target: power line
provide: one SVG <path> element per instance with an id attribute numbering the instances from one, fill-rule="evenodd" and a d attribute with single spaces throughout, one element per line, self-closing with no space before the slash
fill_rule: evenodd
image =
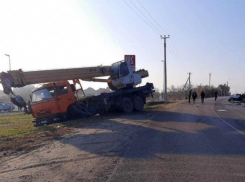
<path id="1" fill-rule="evenodd" d="M 183 66 L 183 68 L 184 66 L 186 70 L 186 67 L 184 63 L 177 50 L 172 40 L 170 40 L 171 43 L 176 53 L 178 58 Z"/>
<path id="2" fill-rule="evenodd" d="M 178 66 L 181 71 L 185 72 L 182 66 L 178 61 L 174 55 L 171 49 L 167 48 L 171 55 L 174 60 Z"/>
<path id="3" fill-rule="evenodd" d="M 140 4 L 140 5 L 151 18 L 158 26 L 161 30 L 167 34 L 168 34 L 162 27 L 153 17 L 147 10 L 139 0 L 136 1 Z M 171 38 L 170 40 L 171 43 L 173 48 L 173 53 L 175 51 L 177 56 L 175 57 L 178 59 L 179 59 L 183 67 L 184 66 L 186 68 L 184 63 L 181 62 L 183 62 L 182 59 L 179 54 Z"/>
<path id="4" fill-rule="evenodd" d="M 186 69 L 184 65 L 185 64 L 181 64 L 183 63 L 179 60 L 174 51 L 172 51 L 172 54 L 175 58 L 178 63 L 178 65 L 179 63 L 181 67 L 185 69 Z M 170 50 L 170 49 L 169 48 L 169 50 Z"/>
<path id="5" fill-rule="evenodd" d="M 139 3 L 141 2 L 137 0 L 137 1 L 140 5 L 152 19 L 160 28 L 160 30 L 161 28 L 163 32 L 167 34 L 169 34 L 161 27 L 160 23 L 159 25 L 158 23 L 151 15 L 142 4 L 143 3 Z"/>
<path id="6" fill-rule="evenodd" d="M 133 6 L 137 9 L 144 18 L 155 28 L 158 32 L 159 33 L 161 34 L 161 30 L 160 30 L 147 18 L 135 4 L 130 0 L 129 0 Z"/>
<path id="7" fill-rule="evenodd" d="M 144 19 L 129 5 L 125 0 L 123 0 L 127 6 L 139 16 L 146 24 L 150 27 L 158 34 L 160 33 L 155 29 Z"/>
<path id="8" fill-rule="evenodd" d="M 130 0 L 129 0 L 133 6 L 137 9 L 138 12 L 136 12 L 134 8 L 133 8 L 124 0 L 123 0 L 126 5 L 138 16 L 150 27 L 158 34 L 162 34 L 162 32 L 166 32 L 156 20 L 151 15 L 142 4 L 137 0 L 140 5 L 147 13 L 160 28 L 161 30 L 154 25 L 151 20 L 149 20 L 135 4 Z M 171 45 L 170 43 L 171 50 L 169 47 L 168 49 L 171 53 L 172 56 L 180 68 L 181 70 L 186 69 L 186 67 L 181 58 L 177 50 L 174 45 L 172 40 L 170 38 Z"/>

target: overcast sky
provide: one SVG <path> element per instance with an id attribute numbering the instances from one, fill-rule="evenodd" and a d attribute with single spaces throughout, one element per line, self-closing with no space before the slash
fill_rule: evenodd
<path id="1" fill-rule="evenodd" d="M 162 89 L 163 81 L 163 65 L 161 61 L 164 57 L 163 50 L 163 41 L 159 35 L 170 34 L 170 39 L 167 39 L 167 53 L 168 85 L 183 85 L 188 77 L 187 72 L 192 72 L 191 78 L 192 84 L 208 84 L 209 78 L 209 73 L 212 73 L 211 84 L 215 86 L 228 81 L 232 92 L 245 92 L 245 79 L 245 33 L 245 0 L 207 0 L 203 1 L 199 0 L 104 0 L 63 1 L 61 0 L 23 1 L 0 0 L 0 71 L 8 71 L 8 58 L 3 54 L 10 54 L 12 69 L 35 70 L 65 68 L 89 66 L 108 65 L 123 59 L 124 54 L 136 54 L 136 68 L 143 68 L 148 70 L 150 75 L 144 82 L 153 82 L 156 87 Z M 82 82 L 85 88 L 92 86 L 96 88 L 107 86 L 103 83 L 96 83 Z"/>

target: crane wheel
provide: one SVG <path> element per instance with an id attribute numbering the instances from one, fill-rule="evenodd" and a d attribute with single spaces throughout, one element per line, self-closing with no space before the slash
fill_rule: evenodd
<path id="1" fill-rule="evenodd" d="M 95 110 L 94 109 L 90 109 L 85 106 L 84 104 L 78 102 L 74 104 L 73 104 L 68 107 L 67 114 L 67 118 L 70 119 L 83 118 L 92 116 L 96 114 Z"/>
<path id="2" fill-rule="evenodd" d="M 133 109 L 136 111 L 142 111 L 144 108 L 144 103 L 141 97 L 137 96 L 136 95 L 133 99 Z"/>
<path id="3" fill-rule="evenodd" d="M 122 111 L 126 113 L 129 113 L 133 111 L 133 104 L 131 100 L 129 98 L 125 97 L 123 98 L 122 99 L 120 109 Z"/>

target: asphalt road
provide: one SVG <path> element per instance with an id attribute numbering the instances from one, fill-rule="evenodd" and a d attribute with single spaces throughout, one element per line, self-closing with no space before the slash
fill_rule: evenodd
<path id="1" fill-rule="evenodd" d="M 22 111 L 17 111 L 13 110 L 15 111 L 9 111 L 11 112 L 6 111 L 2 111 L 0 112 L 0 116 L 5 115 L 11 115 L 25 113 Z"/>
<path id="2" fill-rule="evenodd" d="M 223 98 L 215 102 L 211 99 L 207 99 L 203 105 L 200 101 L 195 104 L 184 103 L 168 111 L 164 111 L 151 119 L 151 129 L 145 129 L 138 138 L 134 141 L 134 145 L 130 147 L 125 155 L 124 159 L 112 177 L 112 181 L 245 181 L 245 109 L 242 105 L 230 104 L 226 102 L 228 98 Z"/>
<path id="3" fill-rule="evenodd" d="M 219 98 L 216 102 L 212 99 L 206 99 L 203 105 L 198 99 L 195 104 L 191 103 L 183 102 L 175 104 L 156 110 L 128 115 L 115 115 L 103 117 L 93 123 L 89 123 L 78 129 L 79 133 L 51 143 L 30 153 L 19 156 L 3 158 L 0 162 L 0 181 L 113 181 L 117 182 L 124 181 L 245 181 L 245 107 L 242 105 L 231 104 L 227 102 L 227 98 Z"/>

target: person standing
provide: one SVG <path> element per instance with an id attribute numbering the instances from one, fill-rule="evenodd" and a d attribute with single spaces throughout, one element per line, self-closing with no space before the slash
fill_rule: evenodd
<path id="1" fill-rule="evenodd" d="M 218 92 L 216 90 L 214 94 L 215 98 L 215 102 L 217 100 Z"/>
<path id="2" fill-rule="evenodd" d="M 197 97 L 197 94 L 194 90 L 192 94 L 193 102 L 194 104 Z"/>
<path id="3" fill-rule="evenodd" d="M 205 94 L 203 90 L 201 93 L 201 100 L 203 104 L 204 102 Z"/>
<path id="4" fill-rule="evenodd" d="M 189 92 L 188 98 L 189 100 L 189 104 L 191 99 L 192 93 L 192 88 Z"/>

